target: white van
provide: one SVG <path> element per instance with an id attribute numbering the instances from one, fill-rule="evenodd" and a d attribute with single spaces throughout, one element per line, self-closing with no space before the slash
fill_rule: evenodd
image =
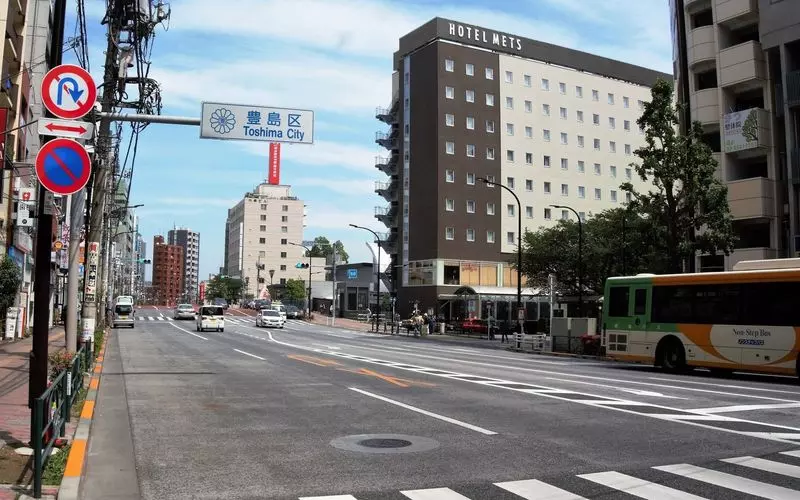
<path id="1" fill-rule="evenodd" d="M 134 301 L 132 296 L 118 296 L 115 301 L 115 305 L 133 305 Z"/>
<path id="2" fill-rule="evenodd" d="M 283 322 L 285 323 L 287 319 L 287 314 L 286 307 L 282 304 L 274 304 L 274 303 L 268 308 L 270 309 L 278 311 Z"/>
<path id="3" fill-rule="evenodd" d="M 196 330 L 201 332 L 207 330 L 215 330 L 220 332 L 224 332 L 224 326 L 225 322 L 224 317 L 224 311 L 221 306 L 205 305 L 199 308 L 196 319 Z"/>

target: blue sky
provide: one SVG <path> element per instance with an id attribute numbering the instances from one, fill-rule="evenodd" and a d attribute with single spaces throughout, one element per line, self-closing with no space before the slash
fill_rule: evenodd
<path id="1" fill-rule="evenodd" d="M 199 117 L 201 100 L 316 110 L 315 145 L 283 145 L 280 183 L 293 185 L 293 192 L 309 205 L 305 240 L 321 235 L 342 240 L 353 261 L 371 261 L 364 232 L 348 228 L 350 222 L 381 231 L 387 230 L 373 216 L 374 207 L 386 204 L 373 191 L 374 181 L 386 179 L 374 166 L 374 156 L 386 154 L 373 142 L 375 131 L 384 129 L 374 116 L 376 106 L 388 106 L 391 92 L 392 53 L 396 50 L 399 37 L 437 15 L 593 53 L 671 73 L 671 46 L 667 0 L 227 0 L 173 0 L 168 30 L 157 28 L 150 75 L 161 83 L 164 115 Z M 140 230 L 151 248 L 153 235 L 165 233 L 174 225 L 187 226 L 201 233 L 200 279 L 217 271 L 223 260 L 224 225 L 227 209 L 267 176 L 268 145 L 249 142 L 201 140 L 198 127 L 151 124 L 140 136 L 130 202 L 139 205 Z M 100 18 L 105 1 L 86 0 L 92 73 L 100 81 L 105 40 Z M 75 9 L 67 11 L 72 24 Z"/>

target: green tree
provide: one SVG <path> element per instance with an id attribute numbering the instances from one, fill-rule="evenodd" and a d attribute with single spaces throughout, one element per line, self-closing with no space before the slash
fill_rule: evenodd
<path id="1" fill-rule="evenodd" d="M 686 136 L 678 135 L 678 110 L 673 104 L 673 86 L 664 80 L 657 80 L 651 91 L 651 102 L 646 103 L 643 115 L 636 121 L 645 131 L 646 145 L 636 150 L 635 154 L 641 159 L 641 163 L 631 165 L 642 180 L 653 184 L 648 191 L 639 192 L 629 181 L 619 187 L 632 195 L 628 208 L 640 214 L 652 227 L 651 231 L 661 237 L 658 241 L 661 251 L 668 260 L 667 272 L 683 272 L 698 252 L 711 254 L 731 252 L 735 241 L 727 198 L 727 189 L 715 176 L 717 165 L 710 149 L 702 140 L 703 131 L 699 122 L 693 122 Z"/>
<path id="2" fill-rule="evenodd" d="M 13 306 L 16 299 L 17 293 L 22 282 L 22 272 L 9 256 L 5 255 L 0 260 L 0 317 L 5 318 L 6 314 L 8 308 Z"/>
<path id="3" fill-rule="evenodd" d="M 758 115 L 756 109 L 751 109 L 749 113 L 742 126 L 742 134 L 744 138 L 748 141 L 758 141 Z"/>
<path id="4" fill-rule="evenodd" d="M 238 302 L 242 295 L 244 288 L 244 282 L 240 279 L 222 275 L 218 275 L 207 282 L 206 296 L 212 299 L 217 298 L 223 298 L 229 303 L 233 303 Z"/>
<path id="5" fill-rule="evenodd" d="M 339 239 L 332 244 L 327 237 L 319 236 L 315 238 L 310 252 L 306 251 L 306 256 L 328 259 L 332 257 L 335 248 L 338 261 L 347 263 L 349 259 L 349 256 L 344 247 L 343 243 Z"/>
<path id="6" fill-rule="evenodd" d="M 288 300 L 295 301 L 303 300 L 306 296 L 306 285 L 303 280 L 295 279 L 288 279 L 285 284 L 284 293 L 283 297 Z"/>

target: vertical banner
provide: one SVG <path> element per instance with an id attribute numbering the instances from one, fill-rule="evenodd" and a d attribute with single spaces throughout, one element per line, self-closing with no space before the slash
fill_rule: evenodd
<path id="1" fill-rule="evenodd" d="M 268 183 L 274 185 L 280 184 L 280 143 L 270 143 L 269 148 L 269 162 Z"/>

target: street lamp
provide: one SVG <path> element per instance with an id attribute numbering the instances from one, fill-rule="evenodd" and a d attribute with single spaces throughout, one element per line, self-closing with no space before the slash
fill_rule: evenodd
<path id="1" fill-rule="evenodd" d="M 578 262 L 578 317 L 583 317 L 583 262 L 582 257 L 583 237 L 582 220 L 578 212 L 572 207 L 564 205 L 549 205 L 553 208 L 570 210 L 576 215 L 578 223 L 579 233 Z"/>
<path id="2" fill-rule="evenodd" d="M 379 330 L 381 310 L 380 280 L 381 268 L 380 258 L 381 250 L 381 240 L 378 234 L 374 230 L 361 226 L 353 224 L 349 224 L 350 227 L 364 230 L 373 234 L 377 242 L 378 247 L 377 256 L 376 286 L 376 299 L 377 305 L 375 327 L 375 331 L 378 332 Z"/>
<path id="3" fill-rule="evenodd" d="M 309 260 L 308 267 L 309 272 L 308 279 L 308 313 L 309 319 L 311 316 L 312 305 L 311 282 L 311 249 L 307 246 L 297 243 L 289 242 L 290 245 L 301 247 L 307 251 Z M 271 270 L 270 275 L 271 280 L 274 272 L 275 271 Z"/>
<path id="4" fill-rule="evenodd" d="M 522 305 L 522 294 L 521 290 L 522 278 L 522 219 L 521 204 L 520 200 L 513 190 L 504 185 L 487 179 L 482 176 L 477 179 L 487 185 L 487 187 L 497 186 L 506 190 L 513 196 L 517 203 L 518 227 L 517 269 L 517 304 L 518 324 L 520 337 L 516 348 L 521 349 L 521 337 L 523 333 L 523 325 L 521 317 Z"/>

